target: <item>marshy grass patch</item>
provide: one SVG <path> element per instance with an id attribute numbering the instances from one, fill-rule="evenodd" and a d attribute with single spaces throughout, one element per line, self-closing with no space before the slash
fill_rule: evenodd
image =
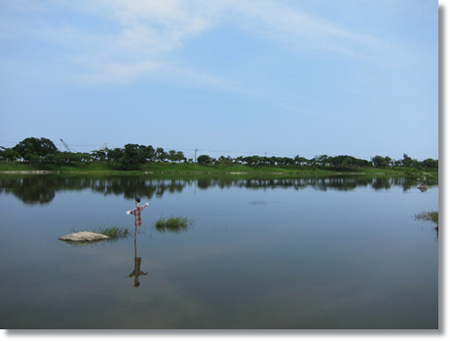
<path id="1" fill-rule="evenodd" d="M 417 220 L 421 220 L 430 221 L 434 223 L 438 224 L 438 211 L 432 211 L 428 212 L 425 212 L 415 215 L 415 219 Z"/>
<path id="2" fill-rule="evenodd" d="M 421 220 L 430 221 L 436 224 L 436 227 L 433 229 L 437 231 L 437 232 L 439 231 L 438 220 L 438 211 L 428 211 L 430 212 L 425 212 L 415 215 L 415 219 L 417 220 Z"/>
<path id="3" fill-rule="evenodd" d="M 163 217 L 162 217 L 156 221 L 154 225 L 156 230 L 159 232 L 171 232 L 178 233 L 182 232 L 187 231 L 187 229 L 193 225 L 193 220 L 190 219 L 186 217 L 180 217 L 172 216 L 167 218 Z"/>
<path id="4" fill-rule="evenodd" d="M 117 240 L 127 238 L 130 234 L 130 230 L 127 228 L 122 228 L 118 227 L 114 226 L 116 227 L 101 228 L 97 229 L 96 232 L 105 235 L 109 237 L 113 240 Z"/>

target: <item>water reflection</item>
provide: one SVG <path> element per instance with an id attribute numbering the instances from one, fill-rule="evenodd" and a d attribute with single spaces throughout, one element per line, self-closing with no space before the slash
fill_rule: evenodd
<path id="1" fill-rule="evenodd" d="M 125 278 L 130 278 L 134 277 L 134 287 L 139 287 L 140 284 L 139 280 L 139 276 L 144 276 L 148 275 L 148 272 L 145 272 L 141 271 L 141 264 L 142 258 L 137 256 L 137 228 L 135 228 L 134 245 L 134 270 Z"/>
<path id="2" fill-rule="evenodd" d="M 134 287 L 140 287 L 139 277 L 148 275 L 148 272 L 141 271 L 142 258 L 138 257 L 137 248 L 137 242 L 138 228 L 136 225 L 134 236 L 134 269 L 126 278 L 134 278 Z M 155 226 L 156 231 L 163 233 L 166 232 L 175 233 L 186 232 L 189 224 L 185 223 L 177 226 L 161 226 L 159 227 Z"/>
<path id="3" fill-rule="evenodd" d="M 419 182 L 413 179 L 397 178 L 347 177 L 310 178 L 285 178 L 244 176 L 200 177 L 194 177 L 178 179 L 157 178 L 148 176 L 119 176 L 81 175 L 6 175 L 0 176 L 0 194 L 12 194 L 26 204 L 47 204 L 53 200 L 57 192 L 64 191 L 79 191 L 87 189 L 105 195 L 123 195 L 127 200 L 139 196 L 149 198 L 162 196 L 166 193 L 182 192 L 186 187 L 193 187 L 204 190 L 214 187 L 222 189 L 234 187 L 259 190 L 260 189 L 292 188 L 296 190 L 300 190 L 310 187 L 320 191 L 334 190 L 341 191 L 351 191 L 359 187 L 370 187 L 376 191 L 390 189 L 395 186 L 402 187 L 403 191 L 416 190 L 419 184 L 424 184 L 429 188 L 437 186 L 437 182 Z"/>
<path id="4" fill-rule="evenodd" d="M 429 188 L 430 187 L 424 184 L 422 184 L 418 187 L 417 188 L 422 192 L 426 192 Z"/>
<path id="5" fill-rule="evenodd" d="M 337 177 L 324 179 L 228 177 L 224 178 L 202 177 L 172 180 L 153 177 L 124 176 L 112 177 L 88 176 L 22 176 L 0 177 L 0 200 L 3 206 L 0 238 L 2 251 L 0 300 L 4 309 L 0 309 L 0 324 L 9 328 L 295 328 L 373 328 L 437 328 L 439 299 L 438 248 L 431 226 L 410 221 L 413 214 L 438 208 L 438 189 L 431 187 L 426 194 L 417 189 L 420 183 L 408 182 L 403 179 Z M 75 249 L 55 240 L 72 227 L 110 226 L 114 224 L 130 227 L 130 239 L 115 243 Z M 159 231 L 151 223 L 161 215 L 180 215 L 195 217 L 195 228 Z M 135 195 L 153 203 L 142 214 L 143 228 L 151 228 L 151 237 L 141 229 L 132 237 L 134 217 L 124 213 L 133 206 Z M 26 198 L 27 203 L 39 204 L 42 197 L 27 196 L 36 189 L 45 190 L 57 197 L 50 205 L 27 207 L 12 195 Z M 162 194 L 163 200 L 149 201 Z M 403 196 L 402 189 L 410 191 Z"/>

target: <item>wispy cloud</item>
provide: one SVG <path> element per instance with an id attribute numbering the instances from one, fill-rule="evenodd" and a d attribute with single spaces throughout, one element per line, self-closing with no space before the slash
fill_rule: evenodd
<path id="1" fill-rule="evenodd" d="M 235 8 L 245 17 L 244 24 L 248 29 L 266 38 L 282 42 L 303 51 L 334 53 L 350 58 L 367 59 L 373 59 L 381 54 L 385 54 L 394 47 L 386 41 L 370 35 L 350 30 L 340 23 L 330 21 L 308 13 L 288 5 L 282 5 L 278 2 L 269 0 L 254 1 L 253 0 L 234 2 Z"/>
<path id="2" fill-rule="evenodd" d="M 183 70 L 177 65 L 171 65 L 170 59 L 171 53 L 180 49 L 207 30 L 212 29 L 223 22 L 231 21 L 265 38 L 287 43 L 300 48 L 338 53 L 351 58 L 373 56 L 373 51 L 387 48 L 386 44 L 377 38 L 350 31 L 337 24 L 306 13 L 281 1 L 267 0 L 218 0 L 214 1 L 192 0 L 166 0 L 162 1 L 136 0 L 115 0 L 77 1 L 52 0 L 39 2 L 31 9 L 25 7 L 23 2 L 6 1 L 6 10 L 0 13 L 0 18 L 7 20 L 1 27 L 10 40 L 15 34 L 53 42 L 66 47 L 65 55 L 67 59 L 83 68 L 80 77 L 87 81 L 98 82 L 108 81 L 125 82 L 159 71 L 170 70 L 179 70 L 186 77 L 190 76 L 199 81 L 203 80 L 211 84 L 222 84 L 228 82 L 213 75 L 207 75 L 200 70 Z M 28 20 L 34 12 L 40 12 L 41 16 L 39 20 Z M 54 21 L 55 13 L 65 14 Z M 14 19 L 4 15 L 12 12 Z"/>
<path id="3" fill-rule="evenodd" d="M 84 65 L 88 72 L 81 77 L 91 81 L 128 81 L 156 71 L 173 70 L 167 62 L 170 53 L 183 47 L 188 41 L 213 25 L 213 15 L 204 12 L 202 8 L 194 3 L 176 0 L 156 1 L 130 1 L 115 0 L 111 1 L 96 1 L 87 5 L 87 11 L 108 20 L 115 27 L 110 33 L 99 35 L 94 33 L 89 38 L 90 43 L 88 47 L 73 59 Z"/>

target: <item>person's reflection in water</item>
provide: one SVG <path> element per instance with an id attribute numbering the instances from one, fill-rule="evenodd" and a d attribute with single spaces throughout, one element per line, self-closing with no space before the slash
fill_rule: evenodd
<path id="1" fill-rule="evenodd" d="M 132 273 L 125 278 L 129 278 L 134 277 L 134 287 L 139 287 L 140 283 L 139 280 L 139 276 L 144 276 L 148 274 L 148 272 L 144 272 L 140 270 L 141 262 L 141 257 L 137 257 L 137 241 L 136 243 L 137 228 L 135 228 L 134 247 L 135 254 L 134 255 L 134 269 Z"/>

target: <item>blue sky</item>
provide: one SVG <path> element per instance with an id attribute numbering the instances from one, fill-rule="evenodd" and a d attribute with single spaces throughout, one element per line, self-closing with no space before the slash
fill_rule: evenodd
<path id="1" fill-rule="evenodd" d="M 60 148 L 60 137 L 76 151 L 89 151 L 100 148 L 105 142 L 111 148 L 135 143 L 183 151 L 187 158 L 193 158 L 195 149 L 210 156 L 271 155 L 284 156 L 349 155 L 365 159 L 378 155 L 401 159 L 404 153 L 418 160 L 438 157 L 438 2 L 427 0 L 214 0 L 79 0 L 1 0 L 0 5 L 0 146 L 10 147 L 27 137 L 48 137 Z"/>

